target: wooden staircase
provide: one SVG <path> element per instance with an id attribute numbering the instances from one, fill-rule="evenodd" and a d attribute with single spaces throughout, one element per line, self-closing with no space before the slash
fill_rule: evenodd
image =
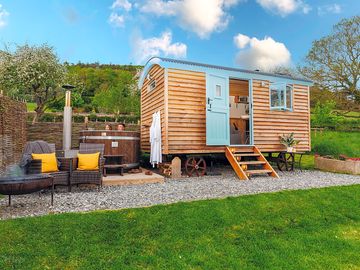
<path id="1" fill-rule="evenodd" d="M 266 175 L 271 176 L 275 178 L 279 178 L 278 174 L 275 171 L 262 154 L 259 149 L 255 146 L 240 146 L 236 147 L 226 147 L 225 154 L 227 158 L 237 175 L 241 180 L 248 180 L 250 176 L 255 175 Z"/>

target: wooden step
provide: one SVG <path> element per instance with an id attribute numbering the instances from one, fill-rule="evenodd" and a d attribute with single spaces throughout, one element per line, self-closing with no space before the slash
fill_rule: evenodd
<path id="1" fill-rule="evenodd" d="M 238 177 L 243 180 L 248 180 L 250 175 L 259 174 L 266 174 L 273 177 L 280 178 L 275 171 L 262 154 L 259 149 L 255 146 L 250 147 L 226 147 L 225 151 L 225 155 Z M 260 165 L 264 168 L 260 169 L 243 170 L 242 165 Z M 258 160 L 246 161 L 239 161 L 237 157 L 256 157 Z"/>
<path id="2" fill-rule="evenodd" d="M 260 169 L 258 170 L 247 170 L 244 172 L 251 175 L 256 174 L 267 174 L 272 172 L 272 170 L 264 169 Z"/>
<path id="3" fill-rule="evenodd" d="M 240 153 L 249 152 L 253 153 L 253 151 L 254 151 L 252 146 L 247 146 L 245 147 L 241 147 L 235 148 L 237 147 L 231 148 L 230 146 L 230 148 L 232 151 L 232 153 Z"/>
<path id="4" fill-rule="evenodd" d="M 236 157 L 256 157 L 260 156 L 260 154 L 254 153 L 243 153 L 241 154 L 232 154 Z"/>
<path id="5" fill-rule="evenodd" d="M 259 165 L 266 164 L 266 162 L 264 161 L 239 161 L 241 162 L 237 162 L 241 165 Z"/>

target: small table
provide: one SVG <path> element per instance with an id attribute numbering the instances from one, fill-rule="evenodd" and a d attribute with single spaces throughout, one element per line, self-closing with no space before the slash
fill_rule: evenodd
<path id="1" fill-rule="evenodd" d="M 106 178 L 107 173 L 107 169 L 120 169 L 120 175 L 123 176 L 124 167 L 122 160 L 123 162 L 123 159 L 124 155 L 104 155 L 105 161 L 103 172 L 103 173 Z"/>

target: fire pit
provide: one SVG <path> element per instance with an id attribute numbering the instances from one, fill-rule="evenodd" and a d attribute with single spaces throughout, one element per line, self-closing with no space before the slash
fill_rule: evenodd
<path id="1" fill-rule="evenodd" d="M 53 205 L 53 198 L 54 188 L 53 177 L 49 175 L 45 174 L 31 174 L 33 175 L 11 176 L 4 176 L 0 177 L 0 194 L 9 196 L 9 207 L 11 204 L 11 195 L 19 195 L 33 193 L 44 189 L 51 188 L 51 205 Z"/>

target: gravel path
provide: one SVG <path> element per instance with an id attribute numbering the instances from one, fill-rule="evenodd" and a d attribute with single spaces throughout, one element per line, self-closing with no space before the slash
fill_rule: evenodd
<path id="1" fill-rule="evenodd" d="M 79 212 L 103 209 L 116 209 L 149 206 L 159 204 L 166 204 L 181 201 L 190 201 L 241 195 L 271 192 L 286 190 L 304 189 L 345 185 L 360 184 L 360 176 L 356 176 L 315 171 L 291 172 L 279 173 L 281 179 L 276 179 L 269 177 L 254 177 L 248 181 L 239 181 L 230 168 L 226 168 L 220 176 L 209 176 L 198 178 L 184 178 L 176 180 L 168 180 L 163 184 L 154 184 L 127 186 L 123 186 L 103 187 L 99 193 L 96 188 L 92 189 L 81 188 L 75 189 L 71 194 L 62 190 L 57 191 L 54 197 L 54 206 L 50 207 L 50 193 L 48 192 L 40 196 L 36 193 L 34 194 L 12 197 L 12 207 L 7 207 L 7 197 L 0 199 L 0 220 L 28 216 L 34 216 L 45 215 L 50 213 L 73 212 Z"/>

